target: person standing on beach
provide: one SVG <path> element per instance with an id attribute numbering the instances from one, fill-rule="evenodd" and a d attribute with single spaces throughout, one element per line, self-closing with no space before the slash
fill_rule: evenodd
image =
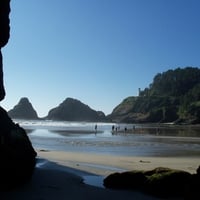
<path id="1" fill-rule="evenodd" d="M 97 133 L 97 124 L 95 124 L 95 133 Z"/>
<path id="2" fill-rule="evenodd" d="M 10 25 L 9 27 L 10 22 L 9 18 L 10 8 L 10 0 L 0 0 L 0 101 L 4 99 L 5 97 L 5 93 L 3 77 L 3 59 L 1 51 L 1 48 L 5 46 L 7 43 L 9 39 L 10 35 Z"/>

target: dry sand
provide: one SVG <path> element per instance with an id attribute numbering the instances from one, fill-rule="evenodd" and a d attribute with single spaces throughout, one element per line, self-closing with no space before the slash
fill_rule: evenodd
<path id="1" fill-rule="evenodd" d="M 135 191 L 113 190 L 103 188 L 89 185 L 83 182 L 83 177 L 90 177 L 100 175 L 103 177 L 113 172 L 137 169 L 152 169 L 159 166 L 167 167 L 185 170 L 194 173 L 200 162 L 198 157 L 188 158 L 166 157 L 168 158 L 148 157 L 126 157 L 105 155 L 101 155 L 85 153 L 64 152 L 52 151 L 38 151 L 38 163 L 31 181 L 23 186 L 10 192 L 0 192 L 0 200 L 13 200 L 17 199 L 22 200 L 74 200 L 95 200 L 111 199 L 116 200 L 122 199 L 127 200 L 131 199 L 146 200 L 156 200 L 157 198 Z"/>
<path id="2" fill-rule="evenodd" d="M 195 173 L 197 168 L 200 164 L 200 157 L 141 157 L 121 156 L 107 155 L 87 153 L 66 152 L 56 151 L 39 151 L 38 154 L 39 157 L 48 159 L 59 164 L 81 170 L 96 174 L 105 176 L 113 172 L 120 171 L 140 169 L 148 170 L 157 167 L 166 167 L 183 170 L 187 171 L 191 173 Z"/>

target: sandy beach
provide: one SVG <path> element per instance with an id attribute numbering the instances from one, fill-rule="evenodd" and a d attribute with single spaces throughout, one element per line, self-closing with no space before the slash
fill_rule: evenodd
<path id="1" fill-rule="evenodd" d="M 103 188 L 102 183 L 103 178 L 113 172 L 137 169 L 151 169 L 160 166 L 185 170 L 194 173 L 199 164 L 199 157 L 165 157 L 130 157 L 84 153 L 67 152 L 57 151 L 50 151 L 38 150 L 37 166 L 30 182 L 21 187 L 9 192 L 0 192 L 0 200 L 13 200 L 17 199 L 24 200 L 55 200 L 53 199 L 61 200 L 70 199 L 74 200 L 83 199 L 116 199 L 114 200 L 123 199 L 128 199 L 155 200 L 159 198 L 156 198 L 136 191 L 114 190 Z"/>
<path id="2" fill-rule="evenodd" d="M 184 170 L 194 174 L 200 163 L 199 157 L 143 157 L 123 156 L 107 155 L 99 154 L 70 152 L 56 151 L 38 151 L 38 158 L 44 158 L 51 161 L 56 163 L 62 166 L 67 166 L 76 169 L 102 176 L 106 176 L 113 172 L 120 171 L 133 170 L 138 169 L 147 170 L 162 166 L 162 167 L 166 167 Z"/>

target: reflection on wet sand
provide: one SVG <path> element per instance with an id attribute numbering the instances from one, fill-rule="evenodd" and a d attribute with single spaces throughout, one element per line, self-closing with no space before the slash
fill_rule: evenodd
<path id="1" fill-rule="evenodd" d="M 53 133 L 58 133 L 60 135 L 66 136 L 68 134 L 92 134 L 103 133 L 103 131 L 99 130 L 94 131 L 96 130 L 82 130 L 78 129 L 78 130 L 73 129 L 71 130 L 48 130 Z"/>
<path id="2" fill-rule="evenodd" d="M 112 131 L 113 134 L 125 133 L 129 133 L 129 134 L 133 133 L 138 134 L 146 134 L 162 136 L 170 136 L 189 137 L 200 137 L 200 126 L 188 126 L 164 125 L 154 125 L 148 126 L 142 125 L 144 126 L 134 126 L 131 128 L 125 128 L 127 127 L 114 129 Z"/>

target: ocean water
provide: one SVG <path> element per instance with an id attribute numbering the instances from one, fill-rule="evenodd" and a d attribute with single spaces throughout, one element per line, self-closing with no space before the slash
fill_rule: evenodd
<path id="1" fill-rule="evenodd" d="M 128 156 L 200 156 L 200 126 L 183 126 L 159 125 L 123 124 L 108 123 L 70 122 L 47 121 L 41 120 L 13 120 L 25 128 L 34 148 L 42 150 L 59 150 L 63 151 L 86 152 L 101 154 L 106 154 Z M 112 131 L 113 125 L 117 130 Z M 97 125 L 97 129 L 95 131 L 95 125 Z"/>

